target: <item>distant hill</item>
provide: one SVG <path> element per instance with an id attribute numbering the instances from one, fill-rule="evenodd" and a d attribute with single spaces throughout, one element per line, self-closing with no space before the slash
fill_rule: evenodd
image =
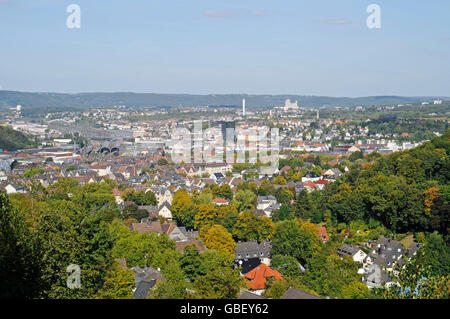
<path id="1" fill-rule="evenodd" d="M 346 97 L 309 96 L 293 95 L 248 95 L 244 94 L 200 95 L 176 94 L 132 93 L 123 92 L 113 93 L 83 93 L 75 94 L 53 93 L 36 93 L 12 91 L 0 91 L 0 109 L 6 109 L 15 106 L 19 104 L 26 108 L 44 107 L 45 108 L 58 108 L 62 107 L 66 108 L 83 109 L 93 107 L 107 107 L 123 105 L 131 107 L 135 107 L 154 106 L 158 107 L 169 106 L 176 106 L 236 105 L 240 105 L 245 97 L 247 106 L 254 107 L 269 107 L 283 105 L 286 99 L 290 99 L 294 101 L 298 100 L 300 106 L 312 107 L 333 106 L 351 106 L 384 105 L 404 103 L 415 103 L 427 101 L 431 101 L 438 98 L 450 101 L 450 97 L 412 97 L 390 96 L 379 96 L 352 98 Z"/>

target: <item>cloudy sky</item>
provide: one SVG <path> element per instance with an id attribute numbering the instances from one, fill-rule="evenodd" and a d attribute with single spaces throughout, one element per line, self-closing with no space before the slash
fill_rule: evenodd
<path id="1" fill-rule="evenodd" d="M 58 92 L 106 92 L 119 91 L 204 94 L 215 93 L 286 94 L 344 96 L 393 95 L 435 95 L 450 96 L 450 0 L 421 1 L 415 0 L 211 0 L 0 0 L 0 89 L 9 90 Z M 365 23 L 369 14 L 365 10 L 373 2 L 381 7 L 381 29 L 369 29 Z M 74 3 L 81 7 L 81 29 L 67 29 L 67 6 Z"/>

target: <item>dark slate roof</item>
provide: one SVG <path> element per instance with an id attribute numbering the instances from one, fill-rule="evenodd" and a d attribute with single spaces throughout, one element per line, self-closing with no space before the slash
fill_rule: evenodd
<path id="1" fill-rule="evenodd" d="M 156 282 L 156 281 L 147 282 L 143 281 L 141 281 L 137 286 L 137 287 L 134 293 L 133 292 L 133 297 L 136 299 L 146 299 L 149 291 L 151 289 L 155 286 Z"/>
<path id="2" fill-rule="evenodd" d="M 268 200 L 272 201 L 276 201 L 276 199 L 273 195 L 270 195 L 266 196 L 258 196 L 257 201 L 258 199 L 258 202 L 262 201 L 266 201 Z"/>
<path id="3" fill-rule="evenodd" d="M 374 258 L 374 263 L 386 267 L 390 268 L 398 259 L 403 253 L 404 249 L 403 250 L 403 245 L 399 242 L 392 239 L 389 239 L 382 237 L 377 243 L 374 249 L 376 254 L 371 253 L 372 258 Z"/>
<path id="4" fill-rule="evenodd" d="M 420 244 L 416 242 L 413 242 L 407 250 L 407 254 L 408 258 L 409 258 L 413 257 L 415 253 L 419 250 L 420 246 Z"/>
<path id="5" fill-rule="evenodd" d="M 318 175 L 314 172 L 312 171 L 308 171 L 308 173 L 307 171 L 303 177 L 310 178 L 317 178 L 320 176 Z"/>
<path id="6" fill-rule="evenodd" d="M 357 253 L 360 249 L 359 247 L 354 246 L 346 244 L 344 244 L 339 248 L 337 250 L 337 254 L 341 256 L 343 255 L 347 255 L 352 256 Z"/>
<path id="7" fill-rule="evenodd" d="M 158 208 L 158 210 L 160 210 L 165 206 L 170 210 L 171 210 L 171 206 L 167 201 L 163 201 L 165 202 L 161 204 Z"/>
<path id="8" fill-rule="evenodd" d="M 378 265 L 374 264 L 370 268 L 366 278 L 365 279 L 365 283 L 369 282 L 376 285 L 383 285 L 387 283 L 390 279 L 388 273 Z"/>
<path id="9" fill-rule="evenodd" d="M 250 291 L 245 291 L 236 299 L 266 299 L 268 298 L 249 292 Z"/>
<path id="10" fill-rule="evenodd" d="M 270 241 L 264 241 L 259 244 L 255 241 L 251 241 L 247 242 L 238 242 L 236 246 L 235 255 L 236 253 L 236 259 L 245 259 L 254 258 L 269 257 L 272 247 Z M 263 253 L 263 255 L 260 254 Z"/>
<path id="11" fill-rule="evenodd" d="M 138 206 L 138 209 L 142 209 L 145 210 L 150 213 L 156 213 L 156 215 L 159 211 L 159 210 L 158 206 Z"/>
<path id="12" fill-rule="evenodd" d="M 133 294 L 135 299 L 146 299 L 149 290 L 154 287 L 158 280 L 164 280 L 164 279 L 159 271 L 151 267 L 147 267 L 143 269 L 138 266 L 132 268 L 135 273 L 135 279 L 136 289 Z"/>
<path id="13" fill-rule="evenodd" d="M 284 294 L 281 299 L 324 299 L 322 298 L 305 292 L 301 290 L 290 287 Z"/>
<path id="14" fill-rule="evenodd" d="M 260 258 L 251 258 L 247 259 L 239 260 L 236 264 L 237 267 L 242 267 L 241 269 L 241 273 L 244 274 L 245 274 L 249 272 L 253 269 L 261 264 L 261 262 Z"/>

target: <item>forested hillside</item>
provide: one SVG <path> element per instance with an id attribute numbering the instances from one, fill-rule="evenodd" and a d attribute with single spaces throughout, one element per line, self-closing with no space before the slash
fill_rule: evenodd
<path id="1" fill-rule="evenodd" d="M 371 163 L 362 164 L 361 161 L 356 161 L 350 171 L 338 179 L 336 183 L 328 184 L 318 200 L 319 212 L 312 212 L 310 214 L 330 211 L 332 217 L 338 222 L 348 223 L 354 220 L 378 221 L 392 231 L 396 232 L 419 231 L 432 231 L 437 230 L 448 239 L 450 208 L 450 131 L 447 131 L 444 135 L 411 150 L 394 153 L 388 156 L 380 157 Z"/>
<path id="2" fill-rule="evenodd" d="M 0 126 L 0 149 L 10 151 L 14 151 L 20 149 L 35 147 L 35 144 L 33 140 L 22 133 L 18 131 L 16 131 L 11 128 L 3 126 Z"/>

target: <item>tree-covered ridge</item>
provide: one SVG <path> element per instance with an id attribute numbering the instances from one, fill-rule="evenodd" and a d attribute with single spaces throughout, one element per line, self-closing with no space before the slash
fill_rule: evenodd
<path id="1" fill-rule="evenodd" d="M 448 236 L 450 190 L 449 186 L 450 174 L 450 130 L 443 135 L 416 148 L 380 157 L 371 163 L 365 163 L 358 159 L 348 173 L 344 174 L 334 183 L 327 185 L 316 201 L 320 209 L 310 214 L 324 213 L 330 210 L 332 218 L 339 222 L 349 223 L 354 220 L 375 220 L 381 222 L 389 229 L 396 232 L 417 231 L 440 231 L 444 236 Z"/>
<path id="2" fill-rule="evenodd" d="M 347 97 L 310 96 L 290 95 L 258 95 L 236 94 L 212 94 L 206 95 L 174 94 L 137 93 L 125 92 L 103 93 L 83 93 L 75 94 L 53 93 L 35 93 L 29 92 L 7 91 L 0 91 L 0 108 L 12 107 L 18 104 L 28 107 L 58 107 L 62 105 L 74 108 L 104 107 L 108 106 L 123 105 L 140 107 L 145 106 L 174 106 L 183 105 L 187 106 L 208 105 L 241 105 L 242 98 L 246 98 L 248 106 L 256 106 L 271 107 L 275 105 L 284 105 L 285 99 L 297 100 L 302 101 L 302 105 L 315 106 L 331 105 L 335 106 L 346 105 L 352 106 L 367 105 L 376 105 L 406 103 L 415 103 L 432 100 L 440 97 L 413 97 L 391 96 L 377 96 L 353 98 Z"/>
<path id="3" fill-rule="evenodd" d="M 26 136 L 21 132 L 15 130 L 9 127 L 4 126 L 0 126 L 0 149 L 8 151 L 15 151 L 19 149 L 24 149 L 29 148 L 36 147 L 36 142 Z"/>

